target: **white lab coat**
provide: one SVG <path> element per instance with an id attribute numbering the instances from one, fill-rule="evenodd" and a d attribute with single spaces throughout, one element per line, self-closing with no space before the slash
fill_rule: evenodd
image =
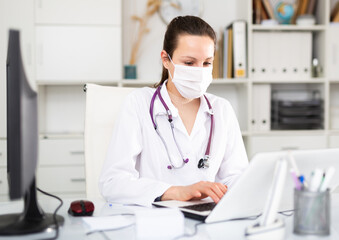
<path id="1" fill-rule="evenodd" d="M 201 181 L 207 181 L 220 182 L 230 187 L 248 165 L 248 161 L 239 126 L 234 112 L 229 102 L 224 99 L 211 94 L 206 95 L 212 106 L 214 114 L 214 128 L 208 169 L 197 168 L 198 162 L 204 155 L 207 146 L 210 128 L 210 118 L 208 105 L 203 96 L 191 134 L 188 134 L 175 106 L 171 102 L 165 85 L 161 90 L 161 95 L 171 111 L 173 116 L 174 131 L 176 139 L 184 156 L 189 158 L 189 162 L 182 168 L 170 170 L 166 168 L 170 163 L 163 143 L 153 127 L 150 115 L 150 104 L 155 88 L 141 88 L 134 91 L 127 96 L 120 115 L 116 121 L 108 151 L 99 182 L 100 191 L 107 201 L 129 204 L 137 204 L 150 206 L 156 197 L 161 196 L 171 185 L 189 185 Z M 168 146 L 173 165 L 180 166 L 182 159 L 173 139 L 170 126 L 166 114 L 165 109 L 157 96 L 154 105 L 154 114 L 161 134 Z"/>

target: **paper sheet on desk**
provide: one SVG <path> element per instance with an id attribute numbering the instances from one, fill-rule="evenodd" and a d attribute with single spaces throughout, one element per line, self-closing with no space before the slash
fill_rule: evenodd
<path id="1" fill-rule="evenodd" d="M 131 216 L 127 216 L 117 215 L 119 216 L 114 216 L 94 217 L 85 217 L 82 219 L 84 223 L 86 230 L 86 234 L 88 234 L 94 232 L 108 230 L 112 230 L 121 228 L 129 226 L 134 224 L 135 222 L 134 218 Z"/>
<path id="2" fill-rule="evenodd" d="M 184 216 L 182 212 L 178 209 L 162 208 L 157 209 L 148 209 L 140 210 L 135 212 L 136 226 L 137 239 L 144 240 L 173 239 L 180 236 L 184 234 Z"/>

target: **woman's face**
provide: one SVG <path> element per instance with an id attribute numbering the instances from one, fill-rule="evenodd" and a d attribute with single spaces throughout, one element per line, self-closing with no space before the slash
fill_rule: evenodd
<path id="1" fill-rule="evenodd" d="M 178 43 L 176 48 L 173 53 L 172 60 L 174 64 L 190 66 L 195 67 L 212 67 L 214 56 L 214 42 L 211 38 L 207 36 L 185 35 L 180 35 L 178 39 Z M 163 50 L 162 55 L 163 63 L 165 68 L 169 70 L 172 77 L 174 73 L 174 66 L 167 57 L 167 53 Z"/>

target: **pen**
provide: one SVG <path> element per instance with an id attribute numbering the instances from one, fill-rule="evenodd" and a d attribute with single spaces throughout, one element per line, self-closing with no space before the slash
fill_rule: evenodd
<path id="1" fill-rule="evenodd" d="M 308 185 L 306 180 L 304 176 L 302 175 L 301 174 L 298 178 L 303 186 L 306 188 L 308 188 Z"/>
<path id="2" fill-rule="evenodd" d="M 292 176 L 293 180 L 295 184 L 295 188 L 298 190 L 301 190 L 302 188 L 302 187 L 301 183 L 296 174 L 293 168 L 292 170 L 291 168 L 290 172 Z"/>
<path id="3" fill-rule="evenodd" d="M 335 172 L 335 168 L 334 167 L 330 167 L 326 170 L 325 175 L 325 176 L 323 180 L 319 189 L 319 191 L 326 191 L 326 189 L 327 189 L 332 178 Z"/>
<path id="4" fill-rule="evenodd" d="M 291 152 L 289 150 L 288 153 L 289 160 L 294 171 L 297 177 L 298 176 L 299 178 L 300 174 L 300 173 L 295 161 L 295 160 Z"/>
<path id="5" fill-rule="evenodd" d="M 312 176 L 311 177 L 309 189 L 311 192 L 315 192 L 318 191 L 321 183 L 322 182 L 323 172 L 321 169 L 317 168 L 314 171 Z"/>

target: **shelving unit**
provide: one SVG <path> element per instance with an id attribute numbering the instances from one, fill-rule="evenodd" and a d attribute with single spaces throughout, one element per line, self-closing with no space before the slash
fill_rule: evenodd
<path id="1" fill-rule="evenodd" d="M 253 93 L 256 86 L 268 84 L 271 89 L 279 90 L 297 89 L 301 90 L 314 89 L 319 91 L 324 103 L 324 111 L 323 116 L 324 120 L 323 129 L 297 130 L 274 130 L 256 131 L 250 120 L 248 127 L 249 135 L 247 138 L 247 150 L 250 157 L 255 153 L 261 151 L 268 151 L 284 149 L 304 149 L 315 148 L 338 147 L 339 134 L 338 130 L 339 126 L 334 127 L 334 123 L 339 122 L 339 116 L 333 116 L 334 108 L 339 107 L 339 88 L 338 79 L 328 79 L 332 70 L 328 68 L 333 52 L 329 49 L 331 41 L 329 31 L 335 26 L 330 26 L 329 20 L 330 6 L 330 1 L 318 1 L 316 12 L 316 25 L 312 26 L 282 25 L 269 26 L 257 25 L 252 23 L 252 0 L 245 0 L 238 4 L 249 6 L 246 13 L 243 13 L 248 23 L 248 30 L 247 34 L 248 38 L 249 94 L 249 106 L 252 106 L 250 102 L 255 101 Z M 253 51 L 255 47 L 251 44 L 253 39 L 253 35 L 262 32 L 270 34 L 281 33 L 288 33 L 310 32 L 312 35 L 312 58 L 317 58 L 323 68 L 323 75 L 319 78 L 291 78 L 285 79 L 283 76 L 277 75 L 268 79 L 254 78 L 251 70 L 253 67 Z M 252 119 L 256 110 L 254 107 L 249 107 L 249 119 Z"/>
<path id="2" fill-rule="evenodd" d="M 332 25 L 329 21 L 330 7 L 333 1 L 318 1 L 316 12 L 317 25 L 311 26 L 282 25 L 266 26 L 252 24 L 252 0 L 237 0 L 238 18 L 247 20 L 248 77 L 240 79 L 214 79 L 207 91 L 229 100 L 237 116 L 249 158 L 257 152 L 290 149 L 305 149 L 339 147 L 339 84 L 338 63 L 333 63 L 334 54 L 339 54 L 332 49 L 339 48 L 338 39 L 334 40 L 334 36 L 339 36 L 339 25 Z M 30 77 L 35 80 L 39 97 L 40 161 L 38 173 L 38 185 L 53 193 L 85 195 L 83 132 L 84 128 L 85 102 L 84 84 L 88 82 L 104 85 L 123 87 L 137 87 L 152 86 L 160 79 L 140 79 L 136 80 L 122 79 L 122 45 L 121 0 L 90 0 L 85 3 L 81 0 L 29 0 L 26 4 L 31 6 L 24 11 L 28 16 L 25 23 L 32 31 L 27 42 L 33 42 L 30 61 L 26 50 L 26 63 Z M 312 57 L 317 57 L 323 68 L 323 75 L 319 77 L 286 78 L 282 73 L 269 78 L 255 77 L 252 72 L 255 46 L 253 46 L 253 35 L 259 33 L 312 33 Z M 264 116 L 265 126 L 257 128 L 254 122 L 258 107 L 254 105 L 257 87 L 265 86 L 272 91 L 278 90 L 291 91 L 298 90 L 303 92 L 312 89 L 318 90 L 324 102 L 324 123 L 322 129 L 296 130 L 271 130 L 269 126 L 270 115 Z M 0 199 L 3 199 L 7 191 L 6 174 L 6 134 L 4 121 L 0 120 Z M 1 39 L 0 60 L 5 62 L 6 45 Z M 93 49 L 85 50 L 90 56 L 78 55 L 85 46 L 93 46 Z M 257 104 L 268 107 L 271 100 L 271 93 L 268 98 Z M 0 80 L 1 89 L 5 89 L 5 76 L 3 73 Z M 5 101 L 0 101 L 0 110 L 5 111 Z M 2 39 L 7 39 L 3 31 L 0 31 Z M 1 91 L 0 98 L 5 99 L 5 95 Z M 90 70 L 82 66 L 94 66 Z M 68 38 L 76 39 L 69 43 Z M 104 62 L 101 66 L 98 62 Z"/>

